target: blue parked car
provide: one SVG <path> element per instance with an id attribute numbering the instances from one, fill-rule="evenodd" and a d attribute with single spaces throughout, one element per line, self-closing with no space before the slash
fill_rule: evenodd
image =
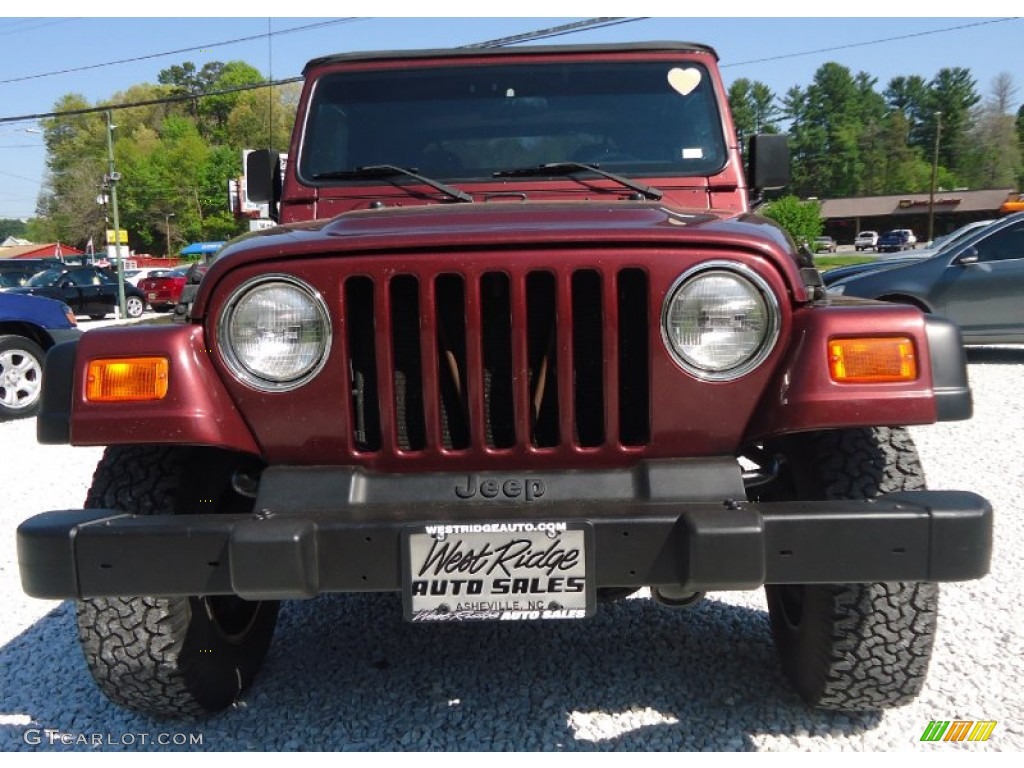
<path id="1" fill-rule="evenodd" d="M 45 354 L 55 344 L 76 338 L 81 334 L 71 308 L 62 302 L 40 297 L 0 292 L 0 419 L 34 416 L 39 407 Z"/>
<path id="2" fill-rule="evenodd" d="M 879 253 L 900 251 L 913 249 L 916 244 L 916 239 L 913 235 L 912 231 L 908 229 L 898 229 L 887 232 L 880 236 L 877 242 L 876 248 Z"/>

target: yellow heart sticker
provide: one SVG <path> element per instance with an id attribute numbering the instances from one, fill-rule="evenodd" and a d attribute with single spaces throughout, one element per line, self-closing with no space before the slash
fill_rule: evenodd
<path id="1" fill-rule="evenodd" d="M 700 83 L 702 77 L 700 70 L 693 68 L 672 68 L 667 75 L 668 83 L 675 91 L 684 96 L 688 95 L 694 91 Z"/>

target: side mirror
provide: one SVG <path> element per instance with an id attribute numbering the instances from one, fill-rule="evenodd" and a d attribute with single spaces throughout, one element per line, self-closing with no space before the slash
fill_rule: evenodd
<path id="1" fill-rule="evenodd" d="M 271 218 L 276 219 L 277 204 L 279 200 L 282 183 L 280 157 L 278 153 L 265 149 L 248 152 L 245 156 L 245 166 L 244 170 L 246 191 L 246 197 L 249 202 L 263 204 L 268 204 Z"/>
<path id="2" fill-rule="evenodd" d="M 750 188 L 758 190 L 779 188 L 788 185 L 791 179 L 790 153 L 787 135 L 771 134 L 758 134 L 750 138 L 748 150 L 748 184 Z"/>
<path id="3" fill-rule="evenodd" d="M 979 261 L 979 255 L 976 247 L 970 246 L 954 259 L 953 264 L 960 266 L 965 266 L 978 263 Z"/>

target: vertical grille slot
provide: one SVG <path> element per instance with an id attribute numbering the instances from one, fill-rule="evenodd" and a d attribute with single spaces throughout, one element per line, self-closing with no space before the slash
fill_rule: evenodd
<path id="1" fill-rule="evenodd" d="M 450 451 L 469 448 L 470 436 L 466 396 L 467 390 L 466 368 L 467 364 L 466 345 L 466 298 L 463 278 L 459 275 L 443 274 L 435 280 L 435 313 L 437 330 L 438 368 L 441 420 L 441 444 Z"/>
<path id="2" fill-rule="evenodd" d="M 619 339 L 618 356 L 619 384 L 619 435 L 622 445 L 645 445 L 650 440 L 648 323 L 648 282 L 646 273 L 639 269 L 625 269 L 618 273 L 618 296 Z"/>
<path id="3" fill-rule="evenodd" d="M 420 341 L 418 280 L 413 275 L 400 275 L 393 278 L 390 283 L 391 338 L 392 342 L 392 377 L 394 390 L 395 424 L 399 449 L 417 451 L 425 448 L 425 428 Z"/>
<path id="4" fill-rule="evenodd" d="M 595 270 L 578 270 L 572 274 L 572 353 L 574 372 L 574 395 L 576 436 L 580 446 L 593 447 L 601 445 L 605 440 L 604 406 L 603 345 L 602 338 L 603 324 L 601 276 Z"/>
<path id="5" fill-rule="evenodd" d="M 537 447 L 553 447 L 559 444 L 558 377 L 556 348 L 557 340 L 556 315 L 556 292 L 555 277 L 551 272 L 529 272 L 526 283 L 527 327 L 527 353 L 529 370 L 530 404 L 532 423 L 532 443 Z"/>
<path id="6" fill-rule="evenodd" d="M 373 282 L 369 277 L 357 276 L 348 279 L 345 284 L 345 312 L 348 349 L 354 447 L 356 451 L 371 452 L 379 450 L 381 446 L 380 415 L 379 407 L 375 341 L 374 290 Z"/>
<path id="7" fill-rule="evenodd" d="M 512 381 L 511 310 L 510 282 L 506 273 L 492 272 L 481 276 L 481 326 L 485 427 L 485 438 L 488 446 L 494 448 L 509 448 L 515 445 L 515 421 Z"/>

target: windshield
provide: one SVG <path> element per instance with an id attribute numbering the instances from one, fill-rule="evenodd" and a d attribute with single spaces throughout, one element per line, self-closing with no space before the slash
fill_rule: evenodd
<path id="1" fill-rule="evenodd" d="M 970 237 L 976 234 L 993 222 L 995 220 L 987 220 L 981 222 L 973 223 L 960 228 L 951 233 L 936 238 L 929 247 L 933 251 L 944 250 L 949 247 L 960 243 Z"/>
<path id="2" fill-rule="evenodd" d="M 298 174 L 307 183 L 337 185 L 337 180 L 314 180 L 319 175 L 383 164 L 400 165 L 438 179 L 491 179 L 493 172 L 569 161 L 595 164 L 620 174 L 694 176 L 714 174 L 726 164 L 726 146 L 711 79 L 704 67 L 689 63 L 619 61 L 406 69 L 339 73 L 323 76 L 315 85 L 301 149 Z M 345 184 L 366 182 L 347 178 Z"/>
<path id="3" fill-rule="evenodd" d="M 48 287 L 55 286 L 62 275 L 62 271 L 57 269 L 51 269 L 39 273 L 33 276 L 25 285 L 35 287 Z"/>
<path id="4" fill-rule="evenodd" d="M 25 284 L 29 276 L 25 273 L 21 272 L 0 272 L 0 287 L 19 287 Z"/>

